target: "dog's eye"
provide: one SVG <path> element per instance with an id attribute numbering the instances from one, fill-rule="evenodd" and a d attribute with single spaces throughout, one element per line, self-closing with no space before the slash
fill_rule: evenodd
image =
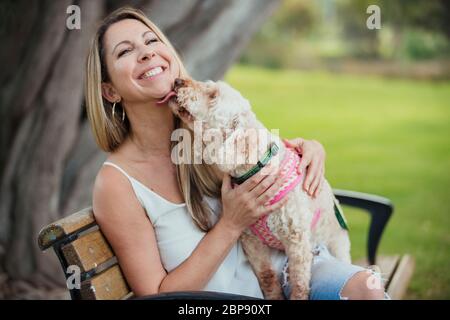
<path id="1" fill-rule="evenodd" d="M 212 99 L 216 99 L 218 95 L 218 91 L 217 89 L 213 89 L 213 90 L 209 92 L 209 98 Z"/>

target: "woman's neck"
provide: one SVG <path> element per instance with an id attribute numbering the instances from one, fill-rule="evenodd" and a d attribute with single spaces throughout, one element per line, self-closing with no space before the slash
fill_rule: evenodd
<path id="1" fill-rule="evenodd" d="M 134 147 L 145 157 L 158 155 L 163 156 L 170 155 L 171 135 L 175 127 L 174 120 L 174 116 L 167 104 L 159 105 L 148 104 L 137 105 L 133 105 L 127 108 L 127 116 L 130 122 L 131 127 L 130 134 L 128 138 L 130 144 Z"/>

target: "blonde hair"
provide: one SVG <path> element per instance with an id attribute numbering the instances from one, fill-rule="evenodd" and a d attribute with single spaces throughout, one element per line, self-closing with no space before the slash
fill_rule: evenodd
<path id="1" fill-rule="evenodd" d="M 159 39 L 163 43 L 171 50 L 175 59 L 178 63 L 180 68 L 180 77 L 190 77 L 176 51 L 167 38 L 157 26 L 148 19 L 142 11 L 128 6 L 118 9 L 107 16 L 101 23 L 94 37 L 89 50 L 86 62 L 85 93 L 87 114 L 95 140 L 99 147 L 106 152 L 112 152 L 117 149 L 129 134 L 131 128 L 128 119 L 122 122 L 121 112 L 115 112 L 115 116 L 112 115 L 112 105 L 102 97 L 101 83 L 110 81 L 105 62 L 103 38 L 110 25 L 125 19 L 134 19 L 140 21 L 152 30 Z M 206 164 L 177 164 L 177 175 L 178 183 L 188 210 L 197 226 L 206 232 L 211 228 L 210 219 L 210 209 L 203 200 L 204 196 L 220 198 L 221 180 L 215 175 L 213 167 Z M 193 138 L 193 132 L 178 118 L 174 116 L 175 128 L 183 128 L 189 130 Z M 173 148 L 177 142 L 171 142 Z M 107 112 L 107 106 L 111 111 Z"/>

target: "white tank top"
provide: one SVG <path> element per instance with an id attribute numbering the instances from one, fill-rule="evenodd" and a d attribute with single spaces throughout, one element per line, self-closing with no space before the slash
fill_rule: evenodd
<path id="1" fill-rule="evenodd" d="M 154 228 L 162 264 L 167 272 L 171 271 L 188 258 L 206 233 L 200 230 L 193 221 L 184 203 L 178 204 L 171 202 L 159 195 L 128 174 L 116 164 L 107 161 L 103 164 L 115 167 L 128 178 L 137 197 L 147 214 Z M 241 244 L 238 240 L 203 290 L 237 294 L 261 298 L 263 297 L 258 281 L 244 252 Z M 221 202 L 217 199 L 204 196 L 205 200 L 212 210 L 211 222 L 216 223 L 221 212 Z M 273 249 L 272 259 L 277 275 L 281 273 L 287 258 L 283 252 Z"/>

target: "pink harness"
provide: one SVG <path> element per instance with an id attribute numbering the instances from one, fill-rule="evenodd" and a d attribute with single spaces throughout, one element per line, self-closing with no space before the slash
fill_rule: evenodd
<path id="1" fill-rule="evenodd" d="M 280 188 L 276 195 L 269 200 L 269 204 L 271 205 L 276 203 L 286 196 L 288 193 L 290 191 L 299 184 L 302 176 L 298 174 L 297 169 L 300 164 L 300 158 L 298 154 L 290 148 L 286 148 L 285 156 L 281 164 L 280 176 L 284 179 L 283 184 Z"/>
<path id="2" fill-rule="evenodd" d="M 298 154 L 290 148 L 286 148 L 285 156 L 281 164 L 281 170 L 280 175 L 284 180 L 283 184 L 277 193 L 269 200 L 269 204 L 271 205 L 276 203 L 282 199 L 294 188 L 301 182 L 302 175 L 297 173 L 297 169 L 300 163 L 300 158 Z M 260 219 L 250 226 L 250 228 L 255 235 L 257 235 L 262 242 L 270 247 L 275 248 L 280 250 L 284 250 L 284 247 L 280 240 L 273 234 L 267 222 L 269 215 L 263 215 Z M 310 227 L 313 229 L 317 223 L 320 217 L 320 208 L 315 213 Z"/>

